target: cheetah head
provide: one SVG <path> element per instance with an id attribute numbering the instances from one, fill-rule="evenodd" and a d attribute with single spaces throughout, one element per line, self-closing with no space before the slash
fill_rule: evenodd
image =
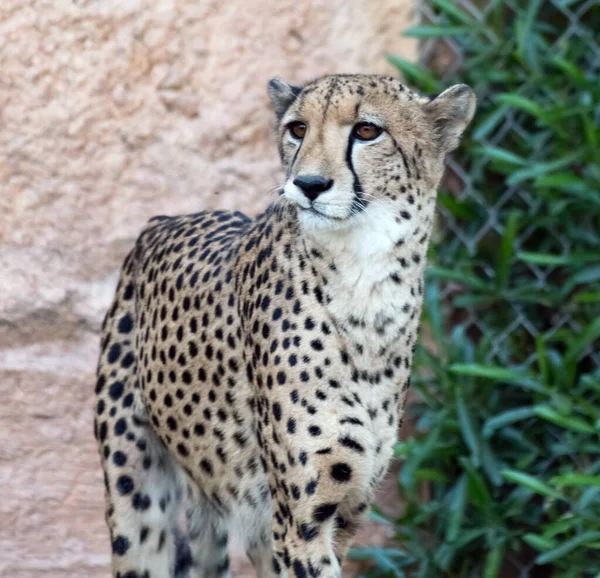
<path id="1" fill-rule="evenodd" d="M 277 78 L 270 81 L 268 88 L 271 102 L 277 117 L 278 147 L 287 178 L 281 192 L 284 198 L 296 206 L 300 223 L 309 229 L 346 229 L 367 222 L 385 226 L 384 221 L 397 221 L 410 218 L 416 207 L 434 204 L 436 189 L 443 173 L 445 155 L 457 147 L 462 133 L 472 119 L 476 104 L 474 92 L 466 85 L 456 85 L 434 98 L 423 97 L 408 89 L 396 78 L 370 75 L 333 75 L 320 78 L 302 87 L 291 86 Z"/>

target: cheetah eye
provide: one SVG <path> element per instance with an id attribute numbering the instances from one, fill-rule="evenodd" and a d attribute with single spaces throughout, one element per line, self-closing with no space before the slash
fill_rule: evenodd
<path id="1" fill-rule="evenodd" d="M 364 141 L 371 141 L 375 139 L 382 133 L 383 129 L 374 124 L 366 122 L 362 122 L 355 125 L 353 129 L 353 136 L 358 139 Z"/>
<path id="2" fill-rule="evenodd" d="M 305 123 L 298 121 L 292 122 L 288 125 L 288 129 L 291 134 L 293 138 L 300 140 L 304 138 L 307 130 L 307 126 Z"/>

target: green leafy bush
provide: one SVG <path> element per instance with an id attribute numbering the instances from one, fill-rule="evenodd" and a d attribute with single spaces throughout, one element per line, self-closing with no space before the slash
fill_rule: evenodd
<path id="1" fill-rule="evenodd" d="M 416 434 L 396 447 L 396 455 L 404 461 L 397 486 L 407 509 L 401 518 L 392 521 L 399 545 L 398 549 L 357 548 L 352 556 L 373 561 L 372 576 L 464 577 L 477 578 L 512 577 L 583 578 L 600 576 L 600 93 L 599 3 L 570 0 L 488 2 L 479 19 L 449 0 L 431 0 L 440 22 L 411 29 L 406 35 L 451 40 L 461 51 L 461 66 L 455 73 L 445 74 L 444 46 L 439 46 L 428 68 L 391 58 L 408 82 L 427 92 L 436 92 L 456 81 L 472 85 L 479 95 L 479 110 L 473 127 L 455 158 L 441 198 L 440 240 L 431 249 L 423 333 L 430 336 L 416 351 L 413 384 L 419 401 L 408 406 L 417 426 Z"/>

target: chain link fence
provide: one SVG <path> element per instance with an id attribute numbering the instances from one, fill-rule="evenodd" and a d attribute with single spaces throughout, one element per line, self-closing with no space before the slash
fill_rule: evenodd
<path id="1" fill-rule="evenodd" d="M 456 218 L 454 214 L 442 206 L 440 210 L 441 222 L 437 223 L 442 230 L 451 232 L 444 241 L 454 245 L 456 251 L 465 251 L 471 257 L 475 257 L 482 243 L 500 244 L 509 214 L 511 210 L 536 211 L 540 201 L 531 190 L 518 184 L 505 184 L 502 194 L 493 198 L 480 186 L 475 186 L 472 179 L 456 160 L 449 158 L 445 188 L 453 193 L 458 202 L 469 202 L 488 215 L 485 221 L 478 220 L 475 227 Z M 544 2 L 556 9 L 554 26 L 562 31 L 551 47 L 559 55 L 566 42 L 577 42 L 586 47 L 581 60 L 585 72 L 600 78 L 600 35 L 590 35 L 589 17 L 600 17 L 600 1 L 550 0 Z M 558 311 L 550 318 L 540 323 L 540 314 L 531 314 L 526 303 L 510 302 L 513 312 L 511 321 L 502 328 L 494 327 L 494 340 L 487 361 L 502 361 L 507 359 L 506 341 L 509 336 L 521 335 L 531 343 L 542 333 L 548 339 L 561 328 L 568 327 L 577 332 L 581 326 L 569 311 Z M 420 48 L 420 62 L 447 84 L 460 70 L 463 58 L 460 34 L 423 39 Z M 494 125 L 478 143 L 484 147 L 507 147 L 506 142 L 531 141 L 533 137 L 527 130 L 527 113 L 507 106 L 499 109 L 498 118 L 493 119 Z M 547 245 L 557 255 L 569 255 L 572 243 L 561 231 L 551 227 L 540 230 L 539 225 L 523 223 L 515 240 L 515 251 L 527 251 L 530 239 L 541 234 L 552 240 Z M 468 13 L 474 21 L 482 23 L 499 4 L 498 0 L 452 0 L 452 4 Z M 429 0 L 418 5 L 419 25 L 444 25 L 451 28 L 452 24 L 438 7 L 445 0 Z M 473 306 L 466 305 L 454 310 L 463 325 L 482 337 L 491 330 Z M 540 291 L 555 273 L 555 267 L 524 263 Z M 502 92 L 502 85 L 478 94 L 479 100 L 494 98 L 497 93 Z M 442 299 L 454 294 L 458 287 L 449 281 L 442 285 Z M 484 262 L 477 273 L 484 278 L 493 279 L 494 269 Z M 502 0 L 502 4 L 509 10 L 523 7 L 523 2 Z M 524 97 L 536 92 L 525 81 L 519 93 Z M 534 142 L 532 159 L 545 144 L 542 138 Z M 600 362 L 600 354 L 591 347 L 587 352 L 598 366 Z M 489 29 L 481 27 L 491 42 L 498 40 Z M 528 366 L 535 358 L 535 346 L 525 362 Z M 581 223 L 582 228 L 593 226 L 591 221 Z M 584 19 L 588 19 L 587 27 L 580 24 Z"/>

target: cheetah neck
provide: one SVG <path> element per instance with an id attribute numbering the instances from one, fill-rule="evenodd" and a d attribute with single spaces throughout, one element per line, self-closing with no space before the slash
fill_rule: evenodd
<path id="1" fill-rule="evenodd" d="M 360 363 L 371 367 L 385 364 L 401 351 L 410 350 L 415 342 L 422 304 L 424 270 L 435 201 L 432 196 L 431 202 L 425 205 L 417 220 L 407 220 L 392 214 L 386 207 L 369 207 L 369 212 L 352 227 L 344 230 L 303 230 L 299 226 L 297 235 L 298 254 L 309 262 L 314 276 L 323 286 L 324 300 L 323 304 L 329 317 Z"/>

